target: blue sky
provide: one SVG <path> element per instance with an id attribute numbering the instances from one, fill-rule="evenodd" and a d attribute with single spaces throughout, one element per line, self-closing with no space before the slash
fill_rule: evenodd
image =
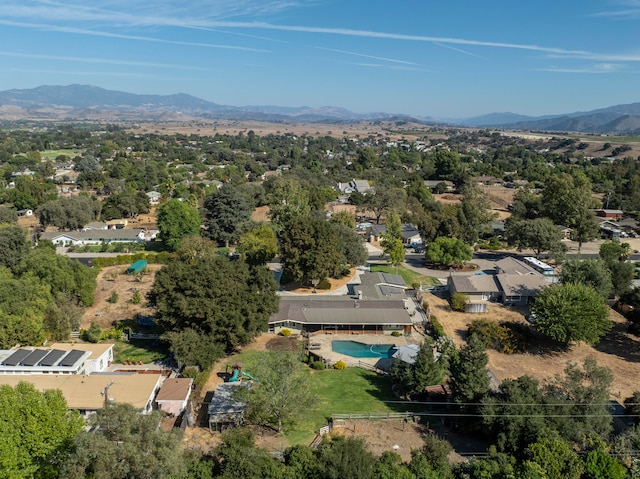
<path id="1" fill-rule="evenodd" d="M 186 93 L 224 105 L 339 106 L 361 113 L 380 111 L 441 118 L 457 118 L 504 111 L 533 115 L 568 113 L 640 101 L 640 0 L 535 0 L 449 0 L 204 0 L 3 0 L 0 9 L 0 90 L 78 83 L 142 94 Z"/>

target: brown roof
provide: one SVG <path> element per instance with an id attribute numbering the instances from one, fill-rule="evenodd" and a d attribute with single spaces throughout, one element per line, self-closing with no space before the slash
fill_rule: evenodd
<path id="1" fill-rule="evenodd" d="M 511 275 L 502 274 L 498 275 L 495 275 L 504 292 L 505 296 L 533 296 L 549 284 L 545 280 L 541 275 Z"/>
<path id="2" fill-rule="evenodd" d="M 115 344 L 109 343 L 94 344 L 84 343 L 53 343 L 48 345 L 49 348 L 53 350 L 62 350 L 69 351 L 73 349 L 83 351 L 88 351 L 92 353 L 88 358 L 89 360 L 93 360 L 97 359 L 109 349 L 113 348 Z"/>
<path id="3" fill-rule="evenodd" d="M 156 401 L 182 401 L 187 398 L 191 390 L 193 379 L 189 378 L 170 378 L 165 380 L 156 397 Z"/>
<path id="4" fill-rule="evenodd" d="M 450 278 L 454 291 L 462 293 L 497 293 L 501 291 L 496 281 L 494 275 L 457 275 L 453 274 Z"/>

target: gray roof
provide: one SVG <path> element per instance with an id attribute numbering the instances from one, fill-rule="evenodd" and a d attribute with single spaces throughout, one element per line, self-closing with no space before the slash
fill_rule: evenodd
<path id="1" fill-rule="evenodd" d="M 135 241 L 143 230 L 144 229 L 110 229 L 108 230 L 96 230 L 82 231 L 60 232 L 45 232 L 41 234 L 40 239 L 45 240 L 53 240 L 59 237 L 64 236 L 71 238 L 78 241 L 96 240 L 97 241 L 106 241 L 120 239 L 122 240 L 131 239 L 131 241 Z"/>
<path id="2" fill-rule="evenodd" d="M 393 285 L 399 287 L 406 288 L 407 286 L 403 278 L 399 275 L 387 273 L 379 272 L 371 272 L 360 275 L 361 284 L 384 284 Z"/>
<path id="3" fill-rule="evenodd" d="M 238 382 L 230 382 L 219 384 L 216 389 L 209 405 L 208 412 L 210 416 L 216 416 L 232 414 L 240 414 L 245 410 L 246 406 L 244 402 L 233 397 L 237 387 L 246 386 L 248 385 L 246 383 Z"/>
<path id="4" fill-rule="evenodd" d="M 500 274 L 495 277 L 500 284 L 505 296 L 535 296 L 540 290 L 549 285 L 541 275 L 512 275 Z"/>
<path id="5" fill-rule="evenodd" d="M 386 324 L 403 325 L 411 325 L 412 321 L 407 311 L 403 300 L 371 300 L 367 299 L 357 300 L 347 297 L 339 299 L 319 300 L 310 298 L 292 299 L 282 297 L 280 303 L 280 311 L 269 318 L 270 324 L 286 321 L 291 321 L 304 324 L 315 324 L 334 325 L 338 324 L 357 325 L 382 325 Z"/>
<path id="6" fill-rule="evenodd" d="M 500 288 L 496 281 L 496 276 L 492 275 L 460 275 L 452 274 L 449 279 L 454 291 L 456 292 L 473 294 L 482 293 L 496 293 L 500 292 Z"/>
<path id="7" fill-rule="evenodd" d="M 496 270 L 500 273 L 507 274 L 525 275 L 528 274 L 539 274 L 537 271 L 523 262 L 516 259 L 512 257 L 507 257 L 500 260 L 495 263 Z"/>

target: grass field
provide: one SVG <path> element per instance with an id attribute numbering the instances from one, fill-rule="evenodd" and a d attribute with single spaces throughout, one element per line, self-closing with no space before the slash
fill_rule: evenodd
<path id="1" fill-rule="evenodd" d="M 407 285 L 410 286 L 414 283 L 419 283 L 423 285 L 441 285 L 437 278 L 432 277 L 420 274 L 402 266 L 397 267 L 397 274 L 402 277 Z M 396 267 L 391 265 L 379 264 L 371 264 L 370 268 L 371 272 L 381 272 L 385 273 L 396 274 Z"/>
<path id="2" fill-rule="evenodd" d="M 85 150 L 73 149 L 61 149 L 59 150 L 47 150 L 40 152 L 42 159 L 49 160 L 53 160 L 57 157 L 61 155 L 67 155 L 70 159 L 82 153 Z"/>
<path id="3" fill-rule="evenodd" d="M 142 362 L 146 364 L 152 363 L 153 361 L 165 359 L 169 353 L 167 347 L 162 343 L 159 345 L 154 345 L 154 341 L 146 340 L 134 340 L 128 341 L 116 340 L 114 347 L 114 363 L 122 363 L 123 361 Z"/>

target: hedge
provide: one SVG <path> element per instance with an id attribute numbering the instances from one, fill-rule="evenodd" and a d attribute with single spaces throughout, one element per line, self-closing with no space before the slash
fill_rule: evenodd
<path id="1" fill-rule="evenodd" d="M 120 255 L 113 257 L 98 257 L 93 259 L 92 264 L 95 267 L 100 268 L 119 265 L 128 265 L 140 260 L 145 260 L 151 264 L 167 264 L 175 258 L 175 254 L 168 252 L 151 253 L 145 252 L 139 252 L 139 253 L 124 255 Z"/>

